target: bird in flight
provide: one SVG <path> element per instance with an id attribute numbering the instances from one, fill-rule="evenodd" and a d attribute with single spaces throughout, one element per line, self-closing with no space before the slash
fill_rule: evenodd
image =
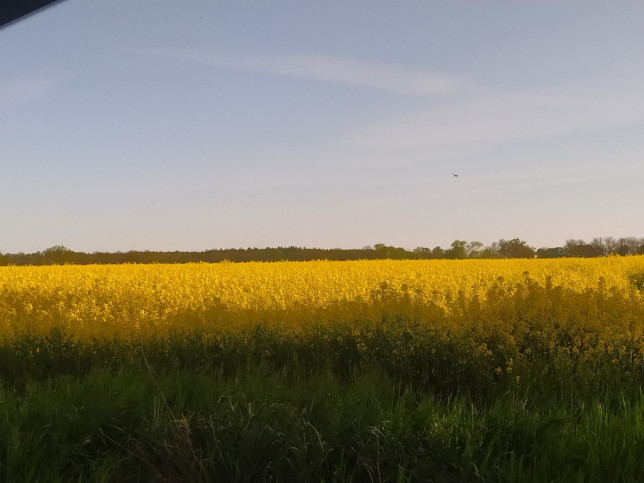
<path id="1" fill-rule="evenodd" d="M 459 175 L 457 174 L 452 173 L 455 178 L 458 178 Z"/>

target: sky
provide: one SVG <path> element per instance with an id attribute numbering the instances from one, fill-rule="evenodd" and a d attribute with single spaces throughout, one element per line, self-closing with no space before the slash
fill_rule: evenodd
<path id="1" fill-rule="evenodd" d="M 405 248 L 448 246 L 455 240 L 490 242 L 518 237 L 536 248 L 562 246 L 566 240 L 644 235 L 644 2 L 593 1 L 341 1 L 66 0 L 0 30 L 0 253 L 35 252 L 58 244 L 77 251 L 180 250 L 290 246 L 358 249 L 378 242 Z"/>

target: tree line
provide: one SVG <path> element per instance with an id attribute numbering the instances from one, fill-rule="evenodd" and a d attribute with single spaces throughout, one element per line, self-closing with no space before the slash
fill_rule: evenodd
<path id="1" fill-rule="evenodd" d="M 615 255 L 631 255 L 644 254 L 644 238 L 627 237 L 618 239 L 607 237 L 593 239 L 590 243 L 580 240 L 570 239 L 562 246 L 536 249 L 518 238 L 508 240 L 502 239 L 487 246 L 480 242 L 456 240 L 446 249 L 437 246 L 433 248 L 419 246 L 412 250 L 379 243 L 359 249 L 329 249 L 296 247 L 219 249 L 200 251 L 152 251 L 100 252 L 87 253 L 74 251 L 59 245 L 34 253 L 0 253 L 0 266 L 17 265 L 108 264 L 138 263 L 142 264 L 153 263 L 225 262 L 276 261 L 295 261 L 326 260 L 341 261 L 367 259 L 478 259 L 523 258 L 596 257 Z"/>

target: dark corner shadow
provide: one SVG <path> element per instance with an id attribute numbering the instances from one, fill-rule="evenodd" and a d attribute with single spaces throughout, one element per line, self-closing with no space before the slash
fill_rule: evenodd
<path id="1" fill-rule="evenodd" d="M 0 0 L 0 29 L 22 19 L 29 15 L 37 12 L 46 7 L 62 2 L 64 0 Z"/>

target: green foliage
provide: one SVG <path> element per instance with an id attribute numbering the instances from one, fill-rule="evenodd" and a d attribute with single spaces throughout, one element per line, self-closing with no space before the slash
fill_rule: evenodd
<path id="1" fill-rule="evenodd" d="M 466 248 L 468 242 L 460 240 L 456 240 L 451 244 L 451 248 L 445 252 L 445 257 L 449 259 L 463 259 L 467 257 Z"/>
<path id="2" fill-rule="evenodd" d="M 634 283 L 638 290 L 643 290 L 644 288 L 644 273 L 636 273 L 638 274 L 633 274 L 629 277 L 633 284 Z"/>
<path id="3" fill-rule="evenodd" d="M 616 363 L 606 358 L 582 361 L 564 354 L 543 354 L 529 358 L 502 352 L 502 341 L 488 340 L 489 353 L 473 354 L 471 343 L 439 337 L 409 321 L 387 314 L 380 329 L 357 322 L 350 328 L 321 328 L 308 338 L 288 337 L 258 325 L 242 337 L 176 333 L 167 339 L 126 342 L 76 343 L 59 330 L 45 337 L 28 337 L 0 344 L 0 481 L 442 481 L 637 481 L 644 470 L 644 400 L 640 389 L 644 379 L 642 368 L 625 360 Z"/>
<path id="4" fill-rule="evenodd" d="M 510 240 L 500 240 L 498 244 L 498 253 L 501 258 L 534 258 L 536 252 L 532 247 L 528 246 L 526 242 L 517 238 Z"/>
<path id="5" fill-rule="evenodd" d="M 471 241 L 455 240 L 447 250 L 437 246 L 432 249 L 420 246 L 412 250 L 391 246 L 381 243 L 360 249 L 328 249 L 295 247 L 297 246 L 236 249 L 214 249 L 197 252 L 184 251 L 166 252 L 151 251 L 105 252 L 86 253 L 73 251 L 63 246 L 57 245 L 36 253 L 28 253 L 0 254 L 0 266 L 13 265 L 111 264 L 134 263 L 178 263 L 199 262 L 218 263 L 226 261 L 239 262 L 262 261 L 267 262 L 282 261 L 330 260 L 391 259 L 398 260 L 407 259 L 526 258 L 595 257 L 611 255 L 627 255 L 644 254 L 644 238 L 629 237 L 616 239 L 609 238 L 595 238 L 590 244 L 580 240 L 567 240 L 564 247 L 555 247 L 534 249 L 518 238 L 507 240 L 502 239 L 486 247 L 479 241 Z"/>

